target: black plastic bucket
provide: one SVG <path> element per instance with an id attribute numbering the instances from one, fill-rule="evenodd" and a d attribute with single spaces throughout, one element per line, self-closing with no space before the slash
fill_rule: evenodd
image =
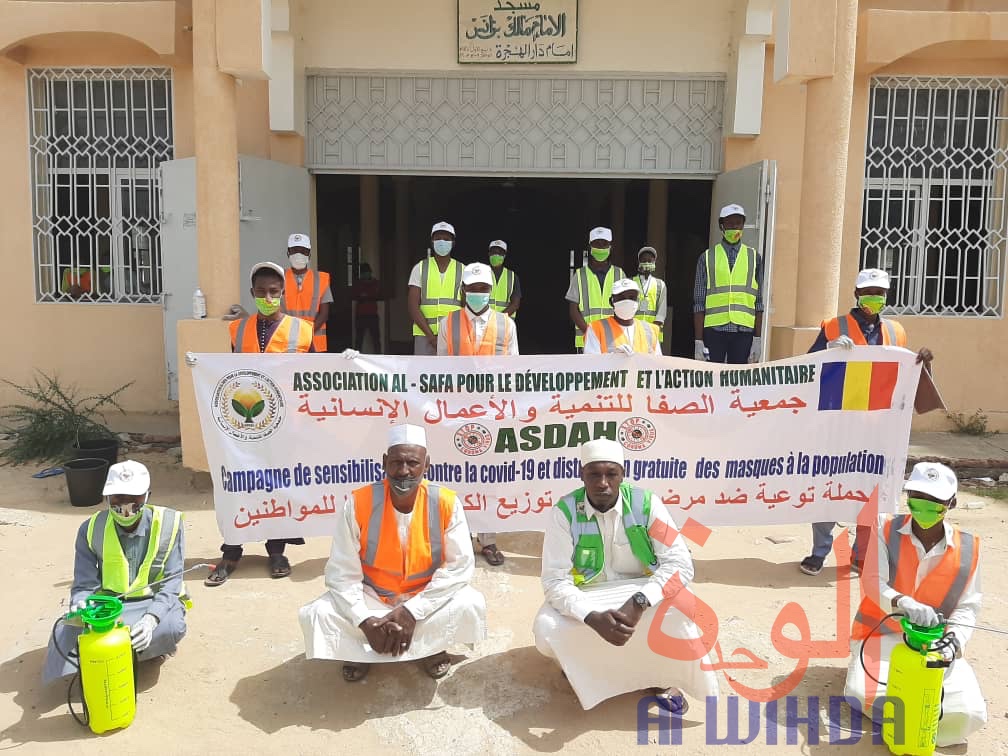
<path id="1" fill-rule="evenodd" d="M 110 439 L 106 438 L 80 441 L 74 444 L 74 452 L 75 459 L 103 459 L 107 461 L 109 466 L 116 464 L 118 460 L 119 440 L 114 438 Z"/>
<path id="2" fill-rule="evenodd" d="M 81 458 L 65 462 L 63 466 L 71 505 L 77 507 L 89 507 L 101 504 L 103 497 L 103 491 L 110 462 L 102 458 Z"/>

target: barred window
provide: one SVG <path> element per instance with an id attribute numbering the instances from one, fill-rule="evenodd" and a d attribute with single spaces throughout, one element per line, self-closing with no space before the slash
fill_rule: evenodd
<path id="1" fill-rule="evenodd" d="M 861 265 L 886 269 L 893 278 L 886 309 L 891 314 L 954 316 L 1001 316 L 1003 309 L 1008 221 L 1006 214 L 1006 192 L 1008 181 L 1008 79 L 887 77 L 871 80 L 861 244 Z"/>
<path id="2" fill-rule="evenodd" d="M 28 69 L 30 152 L 33 199 L 33 241 L 35 261 L 36 297 L 38 302 L 159 303 L 162 290 L 162 254 L 160 238 L 159 163 L 173 158 L 172 92 L 171 71 L 166 68 Z"/>

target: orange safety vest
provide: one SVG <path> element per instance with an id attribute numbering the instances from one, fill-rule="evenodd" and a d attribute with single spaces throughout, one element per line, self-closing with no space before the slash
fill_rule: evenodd
<path id="1" fill-rule="evenodd" d="M 444 319 L 446 345 L 449 354 L 455 356 L 472 356 L 509 355 L 508 347 L 513 333 L 514 325 L 510 318 L 499 312 L 491 310 L 480 344 L 475 344 L 475 330 L 467 310 L 457 310 L 448 314 Z"/>
<path id="2" fill-rule="evenodd" d="M 407 544 L 404 550 L 399 537 L 398 526 L 387 480 L 353 490 L 355 516 L 360 532 L 360 555 L 364 584 L 371 587 L 383 602 L 391 603 L 400 597 L 415 595 L 427 585 L 433 575 L 445 562 L 445 533 L 449 525 L 457 496 L 454 491 L 423 480 L 417 490 Z M 430 506 L 430 501 L 436 501 L 436 506 Z"/>
<path id="3" fill-rule="evenodd" d="M 317 272 L 310 269 L 306 270 L 299 289 L 294 271 L 289 268 L 285 271 L 285 285 L 282 309 L 284 313 L 305 320 L 313 325 L 314 329 L 313 341 L 316 352 L 323 353 L 327 351 L 327 323 L 315 324 L 315 318 L 320 308 L 323 294 L 330 287 L 330 275 L 325 272 Z"/>
<path id="4" fill-rule="evenodd" d="M 919 560 L 910 535 L 898 532 L 910 521 L 910 514 L 888 517 L 882 529 L 887 548 L 891 588 L 933 608 L 947 618 L 955 610 L 966 588 L 977 569 L 980 545 L 980 539 L 952 525 L 952 545 L 947 550 L 938 564 L 917 587 L 916 582 Z M 866 596 L 862 600 L 854 619 L 851 634 L 854 640 L 864 640 L 890 610 L 885 611 L 872 599 Z M 887 634 L 900 634 L 902 630 L 897 620 L 890 618 L 876 632 Z"/>
<path id="5" fill-rule="evenodd" d="M 832 341 L 842 336 L 849 336 L 856 345 L 868 345 L 858 322 L 853 315 L 849 314 L 821 322 L 821 327 L 828 341 Z M 892 345 L 906 348 L 907 340 L 905 330 L 898 322 L 880 318 L 882 329 L 882 345 Z"/>
<path id="6" fill-rule="evenodd" d="M 623 326 L 613 317 L 589 323 L 589 329 L 594 333 L 602 348 L 602 353 L 610 353 L 616 351 L 617 346 L 628 343 Z M 634 326 L 634 336 L 633 351 L 640 353 L 653 353 L 659 341 L 659 329 L 651 323 L 637 320 Z"/>
<path id="7" fill-rule="evenodd" d="M 312 345 L 312 323 L 285 314 L 274 331 L 264 351 L 266 353 L 307 353 Z M 241 353 L 260 353 L 260 348 L 256 323 L 257 315 L 253 315 L 244 319 L 233 321 L 229 325 L 231 336 L 232 350 Z"/>

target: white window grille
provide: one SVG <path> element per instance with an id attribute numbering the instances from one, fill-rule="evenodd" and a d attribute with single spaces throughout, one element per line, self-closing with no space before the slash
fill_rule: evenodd
<path id="1" fill-rule="evenodd" d="M 159 303 L 162 290 L 159 163 L 173 158 L 172 85 L 170 68 L 48 68 L 27 70 L 28 84 L 36 296 L 38 302 Z"/>
<path id="2" fill-rule="evenodd" d="M 893 279 L 885 311 L 894 314 L 952 316 L 999 316 L 1003 313 L 1005 268 L 1008 251 L 1008 207 L 1008 79 L 978 78 L 878 77 L 871 82 L 861 243 L 861 266 L 887 269 Z"/>

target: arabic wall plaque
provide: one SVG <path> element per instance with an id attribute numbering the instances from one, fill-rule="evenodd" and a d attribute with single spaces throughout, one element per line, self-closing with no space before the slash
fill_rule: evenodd
<path id="1" fill-rule="evenodd" d="M 577 63 L 577 24 L 578 0 L 458 0 L 458 62 L 491 64 L 502 63 Z"/>

